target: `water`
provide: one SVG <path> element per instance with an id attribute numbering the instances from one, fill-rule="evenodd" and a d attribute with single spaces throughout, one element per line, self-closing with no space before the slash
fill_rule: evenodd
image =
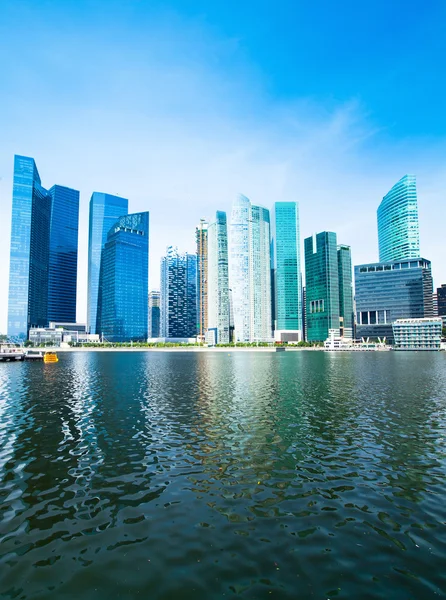
<path id="1" fill-rule="evenodd" d="M 61 354 L 59 364 L 0 363 L 0 598 L 153 599 L 275 598 L 424 599 L 443 597 L 446 592 L 446 354 L 398 353 L 334 354 L 318 352 L 238 353 L 93 352 Z"/>

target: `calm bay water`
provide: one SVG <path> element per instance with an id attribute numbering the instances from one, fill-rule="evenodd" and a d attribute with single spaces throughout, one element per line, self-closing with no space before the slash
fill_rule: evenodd
<path id="1" fill-rule="evenodd" d="M 446 595 L 446 354 L 397 353 L 333 354 L 319 352 L 239 353 L 92 352 L 61 354 L 59 364 L 0 363 L 0 598 L 160 599 L 269 598 L 429 599 Z"/>

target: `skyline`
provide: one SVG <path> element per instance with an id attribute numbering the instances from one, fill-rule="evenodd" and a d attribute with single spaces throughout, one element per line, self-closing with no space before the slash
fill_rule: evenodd
<path id="1" fill-rule="evenodd" d="M 303 13 L 303 22 L 310 22 L 314 9 L 282 3 L 271 16 L 261 5 L 250 28 L 248 7 L 236 9 L 230 20 L 231 5 L 182 10 L 173 4 L 162 10 L 155 1 L 150 9 L 138 2 L 125 7 L 111 1 L 107 16 L 100 9 L 102 2 L 64 3 L 64 7 L 42 3 L 37 10 L 28 2 L 6 2 L 1 28 L 0 48 L 13 57 L 3 71 L 3 93 L 0 103 L 0 234 L 1 266 L 0 331 L 6 331 L 13 162 L 14 153 L 35 158 L 42 180 L 80 190 L 78 285 L 78 321 L 86 321 L 88 224 L 88 203 L 93 190 L 128 197 L 133 212 L 151 211 L 150 288 L 159 287 L 159 258 L 172 243 L 191 253 L 195 250 L 194 232 L 200 218 L 211 218 L 216 210 L 229 211 L 238 192 L 271 210 L 277 200 L 300 203 L 301 240 L 319 231 L 336 231 L 339 243 L 351 245 L 353 265 L 378 261 L 376 211 L 383 197 L 402 176 L 411 172 L 417 176 L 421 255 L 432 261 L 435 288 L 446 281 L 446 267 L 442 245 L 442 225 L 446 217 L 446 117 L 440 109 L 441 84 L 434 76 L 446 43 L 439 34 L 445 8 L 437 3 L 411 17 L 399 2 L 384 12 L 384 2 L 373 8 L 369 35 L 362 42 L 363 28 L 353 33 L 328 7 L 326 17 L 311 30 L 315 37 L 291 35 L 292 25 Z M 359 75 L 359 64 L 369 38 L 381 34 L 380 47 L 365 63 L 368 79 Z M 419 47 L 418 60 L 413 64 L 410 46 L 404 37 Z M 106 39 L 112 32 L 118 34 L 119 49 Z M 358 50 L 357 57 L 346 53 L 348 44 Z M 327 28 L 331 17 L 337 26 L 331 34 Z M 320 45 L 323 34 L 327 36 L 325 50 Z M 290 9 L 289 19 L 283 19 L 286 6 Z M 268 33 L 272 42 L 261 45 Z M 282 44 L 272 43 L 280 33 Z M 64 18 L 64 31 L 57 29 Z M 350 32 L 343 42 L 343 30 Z M 388 23 L 380 26 L 379 16 Z"/>

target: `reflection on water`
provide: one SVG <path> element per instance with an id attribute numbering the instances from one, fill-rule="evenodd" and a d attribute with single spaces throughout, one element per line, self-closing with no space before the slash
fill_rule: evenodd
<path id="1" fill-rule="evenodd" d="M 434 598 L 445 594 L 446 522 L 445 492 L 446 356 L 442 354 L 398 353 L 346 354 L 306 352 L 284 353 L 108 353 L 62 354 L 59 364 L 0 364 L 0 598 L 177 598 L 212 599 L 240 594 L 246 598 Z"/>

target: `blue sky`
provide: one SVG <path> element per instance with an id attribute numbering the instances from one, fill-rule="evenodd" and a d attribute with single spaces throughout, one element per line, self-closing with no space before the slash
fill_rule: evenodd
<path id="1" fill-rule="evenodd" d="M 86 296 L 88 203 L 92 190 L 118 193 L 129 198 L 131 211 L 151 211 L 151 286 L 157 287 L 159 258 L 167 244 L 176 243 L 183 249 L 194 249 L 194 228 L 200 217 L 228 209 L 238 191 L 270 208 L 275 200 L 297 200 L 300 204 L 302 238 L 321 230 L 337 231 L 339 242 L 351 244 L 354 264 L 377 260 L 376 209 L 383 195 L 405 172 L 417 174 L 422 254 L 433 261 L 435 283 L 446 282 L 444 227 L 446 212 L 446 35 L 446 5 L 443 1 L 413 2 L 293 2 L 177 1 L 2 0 L 0 11 L 0 250 L 0 331 L 6 327 L 8 264 L 13 153 L 34 156 L 44 185 L 62 184 L 81 190 L 78 320 L 85 320 Z"/>

